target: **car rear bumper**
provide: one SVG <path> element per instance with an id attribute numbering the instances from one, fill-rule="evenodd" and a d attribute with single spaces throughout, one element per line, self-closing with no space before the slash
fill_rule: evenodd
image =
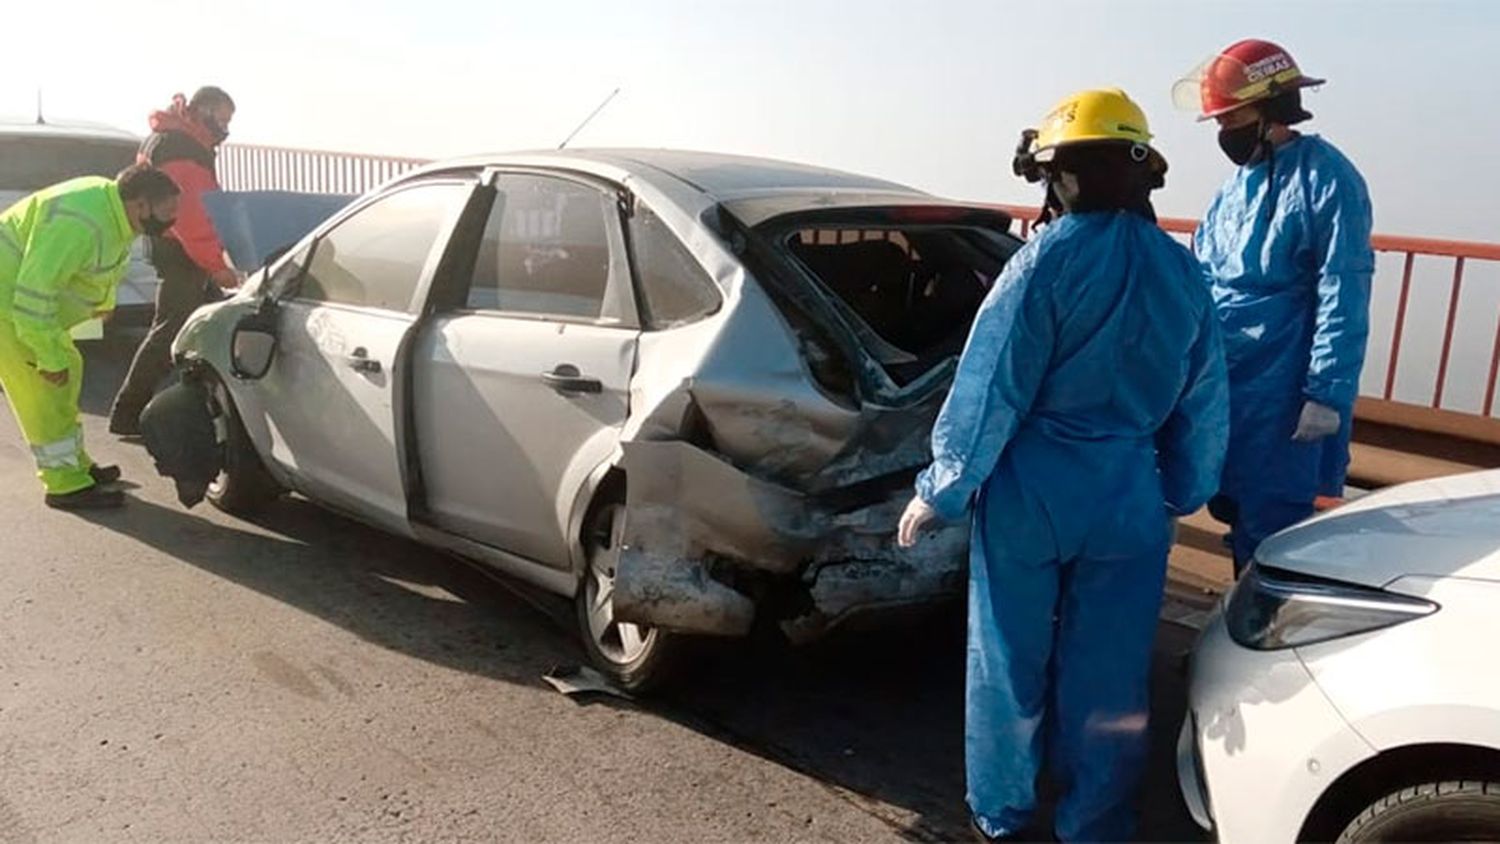
<path id="1" fill-rule="evenodd" d="M 616 618 L 697 635 L 746 636 L 758 617 L 770 617 L 794 644 L 815 640 L 844 625 L 874 625 L 962 598 L 967 571 L 965 554 L 927 555 L 919 561 L 856 559 L 823 564 L 799 574 L 762 572 L 724 559 L 700 559 L 672 554 L 659 554 L 628 544 L 618 564 L 613 602 Z"/>
<path id="2" fill-rule="evenodd" d="M 898 617 L 904 612 L 956 600 L 963 595 L 967 572 L 964 553 L 952 553 L 945 556 L 932 555 L 919 562 L 857 560 L 827 565 L 817 571 L 807 589 L 812 605 L 812 611 L 781 621 L 782 631 L 794 642 L 808 641 L 819 637 L 839 626 L 877 622 L 882 619 Z"/>
<path id="3" fill-rule="evenodd" d="M 856 506 L 832 507 L 822 500 L 746 474 L 718 456 L 681 441 L 622 442 L 624 468 L 629 479 L 625 545 L 616 574 L 614 604 L 615 618 L 688 633 L 728 636 L 745 635 L 757 617 L 771 619 L 794 641 L 807 641 L 855 618 L 943 601 L 963 594 L 967 561 L 968 525 L 948 525 L 930 533 L 915 549 L 899 549 L 894 541 L 899 516 L 910 495 L 905 486 Z"/>

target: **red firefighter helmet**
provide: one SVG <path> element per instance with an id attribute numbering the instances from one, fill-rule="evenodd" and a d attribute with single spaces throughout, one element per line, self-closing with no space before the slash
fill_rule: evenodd
<path id="1" fill-rule="evenodd" d="M 1177 82 L 1173 88 L 1173 102 L 1181 109 L 1199 111 L 1199 120 L 1208 120 L 1253 103 L 1265 100 L 1290 91 L 1323 84 L 1325 80 L 1304 75 L 1289 53 L 1272 42 L 1248 38 L 1234 44 L 1204 62 Z"/>

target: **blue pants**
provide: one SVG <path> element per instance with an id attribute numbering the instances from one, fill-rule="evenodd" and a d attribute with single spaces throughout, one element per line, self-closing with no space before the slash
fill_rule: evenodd
<path id="1" fill-rule="evenodd" d="M 1273 497 L 1245 496 L 1235 499 L 1219 495 L 1210 504 L 1210 512 L 1218 519 L 1230 525 L 1230 541 L 1236 578 L 1253 561 L 1255 552 L 1264 540 L 1278 532 L 1310 517 L 1315 513 L 1314 501 L 1288 501 Z"/>
<path id="2" fill-rule="evenodd" d="M 1037 806 L 1037 781 L 1047 753 L 1062 790 L 1054 831 L 1064 841 L 1108 841 L 1129 839 L 1135 830 L 1137 797 L 1148 753 L 1149 679 L 1152 649 L 1165 579 L 1167 548 L 1164 526 L 1161 547 L 1150 552 L 1039 563 L 1007 558 L 1006 549 L 986 543 L 981 519 L 977 519 L 971 556 L 966 733 L 967 801 L 978 825 L 989 835 L 1011 835 L 1027 827 Z"/>

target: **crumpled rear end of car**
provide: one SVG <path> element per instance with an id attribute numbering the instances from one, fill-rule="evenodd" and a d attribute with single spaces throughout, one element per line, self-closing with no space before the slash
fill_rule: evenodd
<path id="1" fill-rule="evenodd" d="M 782 325 L 791 328 L 798 367 L 776 367 L 772 327 L 753 336 L 756 347 L 723 336 L 696 373 L 647 410 L 659 423 L 622 443 L 622 467 L 629 479 L 625 546 L 616 575 L 614 605 L 617 618 L 683 632 L 729 636 L 746 634 L 757 619 L 772 619 L 793 641 L 808 640 L 864 613 L 929 604 L 963 594 L 968 542 L 968 524 L 947 524 L 915 549 L 898 549 L 893 536 L 916 474 L 930 459 L 928 438 L 974 314 L 994 277 L 1018 244 L 1002 233 L 1004 222 L 954 209 L 930 209 L 905 219 L 899 209 L 877 208 L 777 218 L 757 228 L 725 232 L 747 245 L 739 257 L 760 282 Z M 752 378 L 724 360 L 751 355 L 761 367 Z"/>

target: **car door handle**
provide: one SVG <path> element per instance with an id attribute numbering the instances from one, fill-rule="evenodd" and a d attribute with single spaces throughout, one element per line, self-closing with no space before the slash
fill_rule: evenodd
<path id="1" fill-rule="evenodd" d="M 576 366 L 568 364 L 560 364 L 553 371 L 544 373 L 540 376 L 543 383 L 556 392 L 563 395 L 586 394 L 600 394 L 603 390 L 602 382 L 598 379 L 582 375 Z"/>
<path id="2" fill-rule="evenodd" d="M 368 352 L 364 347 L 357 347 L 347 360 L 348 365 L 356 371 L 369 374 L 379 374 L 382 370 L 381 363 L 377 360 L 369 357 Z"/>

